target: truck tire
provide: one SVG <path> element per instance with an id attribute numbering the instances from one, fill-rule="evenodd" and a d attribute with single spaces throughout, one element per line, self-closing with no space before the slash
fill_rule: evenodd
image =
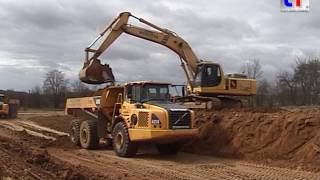
<path id="1" fill-rule="evenodd" d="M 76 145 L 80 145 L 80 121 L 77 119 L 75 119 L 71 121 L 69 130 L 70 138 L 71 142 Z"/>
<path id="2" fill-rule="evenodd" d="M 97 130 L 97 122 L 93 120 L 85 120 L 87 121 L 83 121 L 80 126 L 80 141 L 81 147 L 85 148 L 86 149 L 93 149 L 97 148 L 99 144 L 99 140 Z"/>
<path id="3" fill-rule="evenodd" d="M 112 139 L 113 147 L 113 148 L 116 154 L 121 157 L 131 157 L 135 155 L 137 151 L 137 145 L 131 142 L 129 138 L 129 135 L 128 130 L 126 126 L 123 122 L 118 122 L 114 127 L 112 133 L 113 141 Z"/>
<path id="4" fill-rule="evenodd" d="M 181 144 L 179 143 L 173 143 L 171 144 L 157 144 L 156 146 L 160 154 L 173 155 L 177 154 L 181 147 Z"/>

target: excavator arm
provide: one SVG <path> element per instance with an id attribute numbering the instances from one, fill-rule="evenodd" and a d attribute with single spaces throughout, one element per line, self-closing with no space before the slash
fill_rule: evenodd
<path id="1" fill-rule="evenodd" d="M 85 49 L 86 54 L 86 58 L 83 69 L 80 72 L 80 80 L 87 83 L 92 84 L 100 84 L 104 83 L 109 82 L 113 83 L 115 81 L 112 72 L 111 68 L 107 65 L 102 65 L 100 62 L 99 57 L 120 35 L 124 32 L 133 36 L 157 43 L 162 45 L 170 49 L 176 53 L 180 57 L 182 66 L 187 76 L 189 85 L 191 86 L 197 69 L 197 65 L 199 62 L 199 60 L 187 42 L 173 32 L 166 29 L 161 28 L 145 20 L 137 17 L 128 12 L 123 12 Z M 129 17 L 132 17 L 138 20 L 142 23 L 152 28 L 152 30 L 139 27 L 128 24 Z M 92 48 L 96 42 L 100 40 L 103 36 L 106 36 L 100 46 L 96 49 Z"/>

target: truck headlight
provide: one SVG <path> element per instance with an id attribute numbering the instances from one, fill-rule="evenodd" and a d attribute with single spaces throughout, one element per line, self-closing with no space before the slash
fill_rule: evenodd
<path id="1" fill-rule="evenodd" d="M 159 118 L 154 114 L 152 114 L 151 122 L 153 125 L 157 125 L 161 124 L 161 122 Z"/>

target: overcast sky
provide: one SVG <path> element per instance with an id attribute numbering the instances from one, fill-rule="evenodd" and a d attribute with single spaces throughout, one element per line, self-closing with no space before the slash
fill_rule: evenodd
<path id="1" fill-rule="evenodd" d="M 225 73 L 234 73 L 239 72 L 242 65 L 249 59 L 256 58 L 261 61 L 265 77 L 272 80 L 280 70 L 289 70 L 295 62 L 296 57 L 320 56 L 320 1 L 316 0 L 311 1 L 309 13 L 286 13 L 280 12 L 280 0 L 259 1 L 255 0 L 185 0 L 181 1 L 163 0 L 154 1 L 148 0 L 45 0 L 0 0 L 0 89 L 13 89 L 26 91 L 37 85 L 41 86 L 46 72 L 53 69 L 58 69 L 64 72 L 67 78 L 71 81 L 76 80 L 84 59 L 84 49 L 121 11 L 128 11 L 136 15 L 175 32 L 189 43 L 200 59 L 215 61 L 223 66 Z M 181 83 L 187 81 L 181 69 L 177 55 L 162 46 L 127 35 L 122 35 L 105 53 L 102 58 L 104 63 L 109 63 L 113 69 L 117 81 L 142 80 L 157 80 Z M 131 24 L 138 24 L 135 20 Z"/>

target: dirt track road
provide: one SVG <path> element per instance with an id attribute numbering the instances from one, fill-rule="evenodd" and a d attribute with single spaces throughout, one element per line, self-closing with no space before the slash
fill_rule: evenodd
<path id="1" fill-rule="evenodd" d="M 100 173 L 108 171 L 112 171 L 116 174 L 122 174 L 133 179 L 204 179 L 316 179 L 320 177 L 319 174 L 312 173 L 265 166 L 241 161 L 221 159 L 204 156 L 194 155 L 185 153 L 181 153 L 174 157 L 170 156 L 160 156 L 156 154 L 149 154 L 139 155 L 134 158 L 128 159 L 116 157 L 111 150 L 103 151 L 93 151 L 81 150 L 65 151 L 57 149 L 51 149 L 49 152 L 70 163 L 76 165 L 80 164 Z"/>
<path id="2" fill-rule="evenodd" d="M 0 177 L 22 177 L 26 179 L 88 179 L 92 178 L 97 179 L 194 179 L 320 179 L 319 173 L 275 167 L 267 166 L 234 159 L 225 159 L 184 153 L 180 153 L 176 156 L 162 156 L 158 154 L 152 149 L 144 150 L 134 158 L 122 158 L 115 156 L 112 150 L 108 147 L 90 151 L 71 146 L 67 141 L 67 134 L 46 127 L 40 126 L 32 122 L 26 120 L 25 115 L 20 115 L 20 118 L 16 120 L 0 120 L 0 154 L 1 158 L 0 163 Z M 29 156 L 39 157 L 39 155 L 46 160 L 36 161 Z M 28 118 L 33 116 L 28 113 Z M 11 162 L 13 158 L 15 162 Z M 38 152 L 34 153 L 35 149 Z M 19 157 L 14 157 L 18 154 Z"/>

